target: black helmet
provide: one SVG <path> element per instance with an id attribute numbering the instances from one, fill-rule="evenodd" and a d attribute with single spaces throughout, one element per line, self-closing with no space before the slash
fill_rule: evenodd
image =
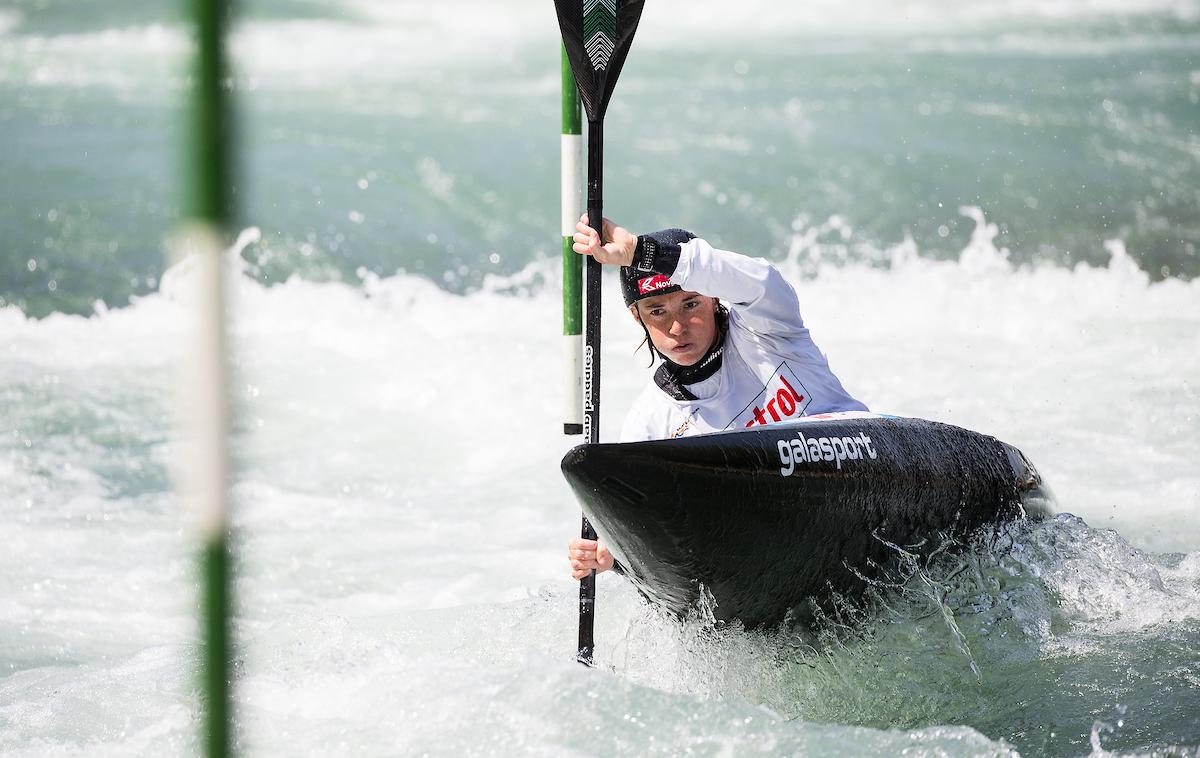
<path id="1" fill-rule="evenodd" d="M 626 306 L 632 306 L 637 300 L 681 290 L 679 285 L 671 283 L 669 277 L 653 270 L 649 271 L 623 266 L 620 270 L 622 292 Z M 642 251 L 647 244 L 655 245 L 662 252 L 674 252 L 677 259 L 679 246 L 695 238 L 694 234 L 682 229 L 668 229 L 639 236 L 638 248 L 634 255 L 635 262 L 643 258 Z"/>

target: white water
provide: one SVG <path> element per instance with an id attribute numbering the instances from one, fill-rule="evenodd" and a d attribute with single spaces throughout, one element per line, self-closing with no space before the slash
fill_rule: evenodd
<path id="1" fill-rule="evenodd" d="M 600 580 L 599 671 L 583 672 L 573 662 L 575 594 L 563 557 L 565 540 L 578 529 L 578 512 L 556 469 L 569 442 L 559 434 L 559 298 L 553 285 L 535 294 L 505 294 L 523 283 L 493 281 L 491 291 L 454 297 L 415 277 L 370 278 L 361 288 L 296 280 L 268 289 L 242 274 L 234 287 L 240 473 L 235 490 L 239 550 L 238 701 L 246 754 L 556 754 L 699 752 L 986 754 L 1008 750 L 968 727 L 938 726 L 909 733 L 818 724 L 817 697 L 788 684 L 753 636 L 720 645 L 647 611 L 619 577 Z M 1109 268 L 1010 270 L 984 221 L 959 262 L 937 263 L 892 250 L 894 269 L 828 268 L 797 284 L 807 320 L 846 385 L 878 411 L 933 418 L 993 434 L 1025 450 L 1055 490 L 1063 508 L 1150 550 L 1193 552 L 1182 564 L 1148 565 L 1116 538 L 1091 569 L 1066 560 L 1041 564 L 1074 626 L 1039 642 L 1045 656 L 1077 654 L 1102 637 L 1197 617 L 1200 460 L 1200 283 L 1149 284 L 1115 245 Z M 0 451 L 0 666 L 0 754 L 21 756 L 179 754 L 195 750 L 193 582 L 187 520 L 167 486 L 172 386 L 185 345 L 183 274 L 164 277 L 163 293 L 97 316 L 26 320 L 15 308 L 0 310 L 0 417 L 6 421 Z M 615 436 L 622 413 L 649 372 L 633 349 L 640 337 L 611 289 L 606 304 L 603 436 Z M 808 243 L 802 229 L 786 268 L 794 274 L 837 250 Z M 952 673 L 966 669 L 948 637 L 944 644 Z M 554 279 L 551 267 L 533 266 L 525 280 Z M 1031 617 L 1050 612 L 1034 603 L 1020 607 Z M 1087 735 L 1091 722 L 1063 725 Z"/>
<path id="2" fill-rule="evenodd" d="M 957 3 L 935 0 L 902 4 L 881 0 L 848 5 L 830 0 L 815 3 L 783 4 L 766 0 L 745 0 L 732 14 L 727 4 L 712 0 L 676 0 L 647 6 L 638 29 L 639 48 L 686 52 L 759 40 L 782 52 L 792 44 L 814 51 L 869 50 L 878 38 L 907 41 L 915 51 L 1017 51 L 1104 56 L 1118 50 L 1195 44 L 1194 36 L 1161 38 L 1153 34 L 1128 34 L 1118 40 L 1096 40 L 1068 26 L 1074 20 L 1100 21 L 1158 17 L 1190 22 L 1200 18 L 1200 4 L 1195 0 L 1036 0 Z M 514 57 L 530 50 L 547 50 L 552 60 L 558 34 L 554 15 L 543 2 L 528 0 L 498 4 L 485 0 L 468 0 L 432 5 L 411 0 L 344 0 L 334 18 L 240 20 L 230 37 L 240 87 L 245 90 L 321 91 L 327 96 L 349 97 L 355 89 L 383 82 L 396 85 L 445 76 L 447 66 L 511 67 Z M 20 11 L 0 9 L 0 83 L 112 90 L 125 100 L 160 100 L 167 92 L 182 93 L 187 75 L 188 30 L 160 22 L 54 35 L 13 33 L 23 18 Z M 555 74 L 535 83 L 549 91 L 559 86 Z M 511 74 L 487 86 L 513 87 Z M 390 105 L 402 112 L 413 105 Z M 630 61 L 636 77 L 639 63 Z"/>

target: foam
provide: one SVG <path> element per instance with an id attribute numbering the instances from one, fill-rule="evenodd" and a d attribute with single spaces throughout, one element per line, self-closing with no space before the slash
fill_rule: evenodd
<path id="1" fill-rule="evenodd" d="M 134 95 L 142 88 L 155 93 L 167 88 L 181 86 L 184 60 L 188 45 L 185 29 L 158 24 L 136 27 L 112 28 L 94 32 L 47 35 L 0 35 L 0 58 L 6 65 L 0 67 L 0 81 L 36 87 L 104 88 Z"/>
<path id="2" fill-rule="evenodd" d="M 21 13 L 13 9 L 0 9 L 0 36 L 6 35 L 23 21 L 23 17 Z"/>
<path id="3" fill-rule="evenodd" d="M 1196 506 L 1198 495 L 1188 462 L 1200 453 L 1193 438 L 1200 406 L 1193 381 L 1200 367 L 1186 337 L 1200 327 L 1200 283 L 1170 280 L 1152 285 L 1117 241 L 1109 244 L 1112 261 L 1107 268 L 1038 266 L 1016 270 L 992 243 L 997 228 L 977 209 L 963 209 L 978 225 L 958 261 L 938 262 L 915 256 L 909 243 L 892 250 L 890 271 L 861 265 L 834 265 L 842 243 L 817 242 L 807 228 L 798 231 L 785 270 L 799 285 L 807 322 L 845 384 L 877 411 L 937 419 L 994 434 L 1022 448 L 1037 463 L 1068 508 L 1088 518 L 1115 519 L 1146 546 L 1193 545 L 1195 531 L 1144 518 L 1147 508 L 1175 512 Z M 265 438 L 300 448 L 322 414 L 333 414 L 357 436 L 381 444 L 388 431 L 375 423 L 379 412 L 394 413 L 401 429 L 424 432 L 447 443 L 453 434 L 442 430 L 503 414 L 493 422 L 539 440 L 556 426 L 557 398 L 530 395 L 530 386 L 558 392 L 558 321 L 553 266 L 542 262 L 511 278 L 491 277 L 487 289 L 465 297 L 445 293 L 418 276 L 368 277 L 363 288 L 293 279 L 268 289 L 243 276 L 237 280 L 234 324 L 248 384 L 311 409 L 323 386 L 337 386 L 348 403 L 328 408 L 310 422 L 290 419 L 279 405 L 268 403 L 252 416 L 262 419 Z M 163 276 L 163 294 L 139 299 L 133 306 L 85 319 L 59 315 L 34 323 L 11 307 L 1 311 L 0 327 L 20 364 L 69 376 L 85 370 L 164 370 L 178 351 L 183 329 L 173 273 Z M 641 336 L 614 298 L 606 304 L 604 428 L 613 432 L 645 377 L 644 356 L 631 354 Z M 536 446 L 524 454 L 495 461 L 489 453 L 465 457 L 462 464 L 486 478 L 542 461 L 547 451 Z M 465 406 L 457 398 L 467 365 L 497 367 Z M 383 462 L 373 448 L 357 444 L 350 460 Z M 532 287 L 542 294 L 513 298 L 502 293 Z M 282 462 L 305 468 L 302 457 L 283 456 Z M 313 360 L 294 363 L 299 350 L 311 351 Z M 437 454 L 418 462 L 438 465 Z"/>
<path id="4" fill-rule="evenodd" d="M 554 264 L 543 261 L 467 296 L 449 294 L 417 276 L 366 276 L 360 285 L 294 279 L 264 288 L 245 263 L 231 285 L 238 470 L 233 520 L 239 532 L 240 696 L 250 746 L 295 746 L 327 753 L 392 746 L 400 733 L 413 752 L 455 738 L 466 748 L 483 737 L 457 727 L 463 712 L 480 713 L 500 743 L 537 751 L 556 739 L 560 706 L 588 699 L 597 682 L 570 664 L 575 591 L 561 554 L 580 517 L 556 468 L 570 440 L 559 434 L 560 305 Z M 187 753 L 194 744 L 187 666 L 195 652 L 187 618 L 192 566 L 181 509 L 164 476 L 175 443 L 166 419 L 176 368 L 188 346 L 185 262 L 162 276 L 161 291 L 97 315 L 27 319 L 12 307 L 0 309 L 10 435 L 0 438 L 0 512 L 18 549 L 0 553 L 3 641 L 20 676 L 0 679 L 0 750 L 67 756 L 88 749 Z M 843 220 L 798 229 L 785 269 L 797 284 L 808 323 L 847 386 L 878 411 L 928 417 L 994 434 L 1027 452 L 1068 509 L 1098 526 L 1114 525 L 1133 548 L 1195 550 L 1200 534 L 1191 514 L 1200 503 L 1196 334 L 1200 326 L 1200 282 L 1150 282 L 1115 241 L 1107 268 L 1013 268 L 983 210 L 963 208 L 977 230 L 957 261 L 923 260 L 911 243 L 889 251 L 891 268 L 836 264 Z M 601 685 L 620 704 L 593 717 L 603 732 L 657 719 L 656 739 L 739 751 L 772 745 L 816 752 L 917 748 L 1003 753 L 1010 748 L 962 727 L 890 733 L 810 722 L 922 717 L 871 671 L 912 642 L 896 635 L 786 668 L 779 642 L 668 621 L 646 611 L 627 582 L 601 576 L 600 658 L 618 670 Z M 1027 560 L 1049 589 L 1009 576 L 1003 613 L 958 616 L 974 659 L 958 657 L 938 615 L 922 622 L 932 669 L 915 656 L 907 675 L 934 700 L 974 686 L 969 661 L 988 683 L 1006 656 L 1045 656 L 1048 662 L 1109 655 L 1130 633 L 1148 634 L 1196 618 L 1196 559 L 1133 555 L 1129 545 L 1066 522 L 1043 534 L 1046 557 Z M 610 438 L 649 372 L 633 350 L 641 336 L 616 297 L 605 300 L 603 437 Z M 124 699 L 105 706 L 115 671 L 130 691 L 149 692 L 125 732 L 108 729 Z M 1049 638 L 1052 591 L 1073 631 Z M 84 722 L 66 718 L 84 700 L 100 703 Z M 612 749 L 649 747 L 617 730 Z"/>
<path id="5" fill-rule="evenodd" d="M 806 52 L 846 52 L 846 45 L 871 46 L 879 36 L 897 39 L 916 51 L 971 52 L 996 49 L 1038 53 L 1104 55 L 1131 49 L 1195 46 L 1195 36 L 1135 34 L 1099 39 L 1043 31 L 1044 24 L 1160 16 L 1191 22 L 1200 19 L 1200 0 L 1123 0 L 957 3 L 934 1 L 899 4 L 878 0 L 849 6 L 829 0 L 799 5 L 750 0 L 734 7 L 711 0 L 688 2 L 686 12 L 669 6 L 649 5 L 641 19 L 638 47 L 669 51 L 688 51 L 698 45 L 742 45 L 747 38 L 782 46 L 803 39 Z M 320 19 L 242 20 L 234 27 L 230 41 L 241 85 L 252 90 L 262 86 L 285 90 L 339 87 L 352 83 L 428 81 L 434 64 L 456 66 L 500 66 L 534 49 L 554 50 L 558 32 L 553 10 L 532 0 L 499 4 L 481 0 L 431 5 L 408 0 L 347 0 L 337 17 Z M 10 63 L 0 70 L 0 79 L 36 86 L 106 87 L 132 95 L 145 88 L 161 89 L 164 77 L 178 89 L 189 44 L 187 28 L 159 24 L 48 36 L 11 34 L 22 18 L 18 12 L 0 10 L 0 59 Z M 551 52 L 548 65 L 558 62 Z"/>

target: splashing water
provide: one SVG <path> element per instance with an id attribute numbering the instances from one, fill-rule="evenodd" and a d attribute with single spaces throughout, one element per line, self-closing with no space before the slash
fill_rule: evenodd
<path id="1" fill-rule="evenodd" d="M 658 616 L 619 577 L 601 576 L 597 671 L 572 665 L 575 595 L 560 554 L 579 517 L 555 466 L 567 443 L 557 434 L 559 399 L 530 389 L 557 386 L 556 274 L 538 265 L 469 296 L 451 295 L 414 276 L 365 277 L 361 287 L 301 280 L 263 287 L 247 262 L 232 283 L 237 403 L 238 669 L 239 740 L 249 753 L 469 753 L 481 748 L 536 754 L 618 752 L 897 752 L 961 755 L 1087 751 L 1095 738 L 1105 751 L 1140 751 L 1195 744 L 1200 569 L 1193 512 L 1200 499 L 1196 477 L 1196 353 L 1182 336 L 1200 327 L 1195 283 L 1150 283 L 1114 256 L 1114 267 L 1013 269 L 983 234 L 958 264 L 896 254 L 891 267 L 788 263 L 809 323 L 844 381 L 876 409 L 929 417 L 991 432 L 1023 448 L 1054 487 L 1062 507 L 1106 531 L 1069 516 L 999 532 L 894 576 L 870 607 L 840 606 L 816 632 L 759 634 L 714 625 L 703 612 L 683 623 Z M 29 319 L 12 307 L 0 310 L 0 341 L 8 350 L 0 401 L 11 428 L 0 440 L 0 513 L 11 549 L 0 556 L 0 639 L 8 671 L 0 681 L 0 751 L 17 756 L 194 752 L 192 562 L 167 470 L 173 444 L 167 417 L 175 366 L 184 349 L 186 266 L 165 273 L 161 292 L 95 315 Z M 633 352 L 641 335 L 609 298 L 603 429 L 613 430 L 647 374 Z M 254 261 L 262 244 L 250 232 L 241 259 Z"/>
<path id="2" fill-rule="evenodd" d="M 1193 754 L 1200 743 L 1200 552 L 1200 394 L 1200 287 L 1197 283 L 1196 3 L 1192 0 L 985 3 L 743 4 L 713 28 L 707 0 L 687 14 L 648 13 L 609 118 L 609 209 L 630 229 L 688 226 L 717 244 L 779 261 L 800 295 L 805 318 L 846 386 L 876 410 L 932 418 L 997 435 L 1030 455 L 1072 516 L 990 532 L 927 561 L 901 559 L 866 604 L 833 601 L 817 628 L 758 633 L 712 624 L 711 606 L 682 621 L 661 617 L 616 576 L 600 576 L 596 670 L 573 664 L 576 599 L 561 553 L 579 514 L 556 470 L 561 453 L 557 244 L 558 51 L 552 15 L 537 3 L 279 2 L 251 2 L 232 39 L 243 134 L 245 216 L 263 229 L 242 237 L 230 257 L 235 381 L 238 744 L 246 755 L 910 754 L 914 755 Z M 80 4 L 15 0 L 0 22 L 0 216 L 0 525 L 0 753 L 19 757 L 196 754 L 194 564 L 182 509 L 169 484 L 176 371 L 187 349 L 187 263 L 165 270 L 162 242 L 177 221 L 187 34 L 173 13 L 130 0 Z M 606 298 L 603 427 L 608 437 L 648 375 L 633 351 L 642 336 L 614 298 Z"/>

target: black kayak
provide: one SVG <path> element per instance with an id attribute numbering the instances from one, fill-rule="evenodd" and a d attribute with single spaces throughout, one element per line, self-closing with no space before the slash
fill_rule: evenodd
<path id="1" fill-rule="evenodd" d="M 851 413 L 806 418 L 795 422 L 660 441 L 578 445 L 563 458 L 562 469 L 593 526 L 640 592 L 651 602 L 682 616 L 695 606 L 702 585 L 711 595 L 717 620 L 739 620 L 747 627 L 773 625 L 835 592 L 849 594 L 861 591 L 873 570 L 895 556 L 893 545 L 913 545 L 943 535 L 961 537 L 986 524 L 1022 517 L 1041 518 L 1050 512 L 1051 497 L 1038 472 L 1019 450 L 993 438 L 950 425 L 918 419 Z"/>

